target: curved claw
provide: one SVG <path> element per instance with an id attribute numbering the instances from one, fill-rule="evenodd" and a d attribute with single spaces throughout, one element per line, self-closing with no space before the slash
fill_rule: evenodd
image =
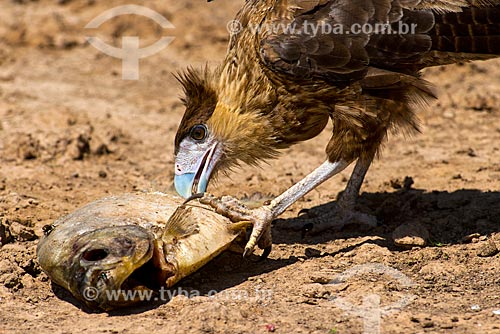
<path id="1" fill-rule="evenodd" d="M 190 202 L 196 199 L 200 199 L 204 197 L 205 193 L 197 193 L 195 194 L 194 194 L 189 197 L 184 201 L 182 205 L 185 205 Z"/>
<path id="2" fill-rule="evenodd" d="M 197 194 L 195 198 L 200 198 L 200 202 L 208 205 L 214 208 L 216 212 L 229 218 L 231 221 L 236 222 L 247 221 L 253 223 L 253 229 L 244 250 L 243 256 L 247 257 L 251 255 L 256 245 L 265 250 L 265 258 L 269 255 L 270 250 L 267 248 L 272 244 L 271 237 L 271 222 L 274 217 L 270 209 L 266 206 L 255 209 L 249 209 L 238 200 L 230 196 L 224 196 L 221 198 L 217 198 L 211 195 L 202 195 L 201 197 Z"/>
<path id="3" fill-rule="evenodd" d="M 257 243 L 257 241 L 259 238 L 260 231 L 258 231 L 254 225 L 250 238 L 247 243 L 245 247 L 245 251 L 243 253 L 243 257 L 249 257 L 253 252 Z"/>
<path id="4" fill-rule="evenodd" d="M 267 259 L 267 258 L 271 252 L 272 248 L 272 244 L 271 246 L 269 246 L 265 248 L 264 248 L 263 252 L 260 257 L 258 261 L 259 262 L 263 261 L 263 260 Z"/>
<path id="5" fill-rule="evenodd" d="M 260 249 L 264 249 L 262 256 L 265 260 L 270 253 L 272 244 L 271 224 L 268 220 L 264 219 L 262 220 L 257 220 L 254 224 L 251 235 L 245 247 L 244 258 L 252 254 L 256 245 L 258 245 Z"/>

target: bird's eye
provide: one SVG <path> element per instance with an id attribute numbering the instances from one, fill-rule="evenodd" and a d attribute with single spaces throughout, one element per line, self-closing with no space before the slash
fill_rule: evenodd
<path id="1" fill-rule="evenodd" d="M 191 138 L 197 141 L 201 141 L 205 139 L 207 135 L 207 129 L 205 125 L 195 125 L 191 130 L 190 134 Z"/>

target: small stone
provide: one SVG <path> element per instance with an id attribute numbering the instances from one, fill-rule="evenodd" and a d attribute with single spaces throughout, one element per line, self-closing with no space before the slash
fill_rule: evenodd
<path id="1" fill-rule="evenodd" d="M 23 275 L 20 281 L 23 287 L 26 288 L 31 288 L 35 287 L 35 281 L 33 277 L 29 275 Z"/>
<path id="2" fill-rule="evenodd" d="M 84 133 L 82 133 L 72 140 L 68 148 L 68 154 L 71 159 L 76 160 L 83 160 L 85 155 L 89 153 L 90 153 L 90 142 L 91 138 L 90 134 Z"/>
<path id="3" fill-rule="evenodd" d="M 494 240 L 489 240 L 481 245 L 477 253 L 478 256 L 481 257 L 490 257 L 495 255 L 500 252 L 499 251 L 494 242 L 492 241 Z"/>
<path id="4" fill-rule="evenodd" d="M 270 332 L 275 332 L 276 330 L 276 326 L 273 324 L 266 324 L 266 326 L 265 326 L 267 331 Z"/>
<path id="5" fill-rule="evenodd" d="M 100 178 L 105 178 L 107 177 L 107 173 L 106 172 L 101 170 L 100 172 L 99 170 L 99 174 L 98 174 Z"/>
<path id="6" fill-rule="evenodd" d="M 473 233 L 463 237 L 462 240 L 463 243 L 477 242 L 477 240 L 481 235 L 478 233 Z"/>
<path id="7" fill-rule="evenodd" d="M 409 249 L 416 247 L 424 247 L 427 243 L 429 237 L 429 233 L 427 229 L 421 224 L 417 223 L 406 223 L 401 225 L 395 229 L 392 235 L 395 245 Z"/>
<path id="8" fill-rule="evenodd" d="M 327 284 L 331 282 L 332 280 L 333 279 L 323 276 L 310 276 L 310 280 L 314 283 Z"/>
<path id="9" fill-rule="evenodd" d="M 320 250 L 313 248 L 309 247 L 305 249 L 305 256 L 310 258 L 314 258 L 321 257 L 322 252 Z"/>
<path id="10" fill-rule="evenodd" d="M 16 222 L 12 222 L 10 227 L 10 231 L 13 237 L 18 241 L 32 241 L 38 239 L 38 238 L 33 229 L 27 227 L 20 224 Z"/>
<path id="11" fill-rule="evenodd" d="M 5 223 L 0 221 L 0 247 L 12 241 L 12 237 L 10 231 L 8 227 L 3 224 Z"/>
<path id="12" fill-rule="evenodd" d="M 472 305 L 471 308 L 471 310 L 475 311 L 479 311 L 481 309 L 479 305 Z"/>
<path id="13" fill-rule="evenodd" d="M 495 315 L 500 315 L 500 309 L 496 310 L 494 310 L 493 313 Z"/>
<path id="14" fill-rule="evenodd" d="M 16 288 L 17 289 L 22 288 L 22 284 L 20 278 L 17 274 L 11 273 L 9 274 L 1 275 L 0 284 L 2 284 L 7 288 L 12 289 Z"/>
<path id="15" fill-rule="evenodd" d="M 397 190 L 402 188 L 402 187 L 401 183 L 399 179 L 391 179 L 390 181 L 390 185 L 392 188 Z"/>
<path id="16" fill-rule="evenodd" d="M 101 144 L 94 150 L 94 154 L 99 155 L 97 156 L 107 155 L 111 153 L 113 153 L 112 152 L 106 144 Z"/>
<path id="17" fill-rule="evenodd" d="M 424 328 L 433 328 L 435 326 L 434 322 L 430 321 L 427 321 L 423 323 L 422 326 Z"/>
<path id="18" fill-rule="evenodd" d="M 477 155 L 473 149 L 471 148 L 470 147 L 467 151 L 467 155 L 470 157 L 476 157 Z"/>
<path id="19" fill-rule="evenodd" d="M 410 190 L 414 182 L 413 178 L 409 176 L 406 176 L 404 179 L 403 184 L 403 188 L 406 190 Z"/>

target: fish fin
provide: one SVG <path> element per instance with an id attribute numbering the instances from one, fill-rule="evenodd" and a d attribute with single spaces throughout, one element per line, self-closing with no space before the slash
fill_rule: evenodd
<path id="1" fill-rule="evenodd" d="M 233 223 L 229 225 L 229 229 L 236 232 L 242 231 L 247 229 L 247 228 L 252 226 L 252 222 L 248 221 L 240 221 L 242 222 Z"/>
<path id="2" fill-rule="evenodd" d="M 188 236 L 199 232 L 199 228 L 197 224 L 193 219 L 193 215 L 191 215 L 191 208 L 183 206 L 179 206 L 176 210 L 172 215 L 166 224 L 162 239 L 165 242 L 174 241 Z"/>
<path id="3" fill-rule="evenodd" d="M 161 284 L 165 284 L 169 278 L 175 276 L 176 272 L 176 268 L 173 264 L 166 261 L 164 254 L 163 243 L 159 240 L 154 240 L 154 247 L 153 264 L 157 271 L 153 272 L 154 277 L 157 282 Z"/>
<path id="4" fill-rule="evenodd" d="M 244 249 L 244 245 L 241 245 L 237 243 L 231 243 L 231 244 L 228 249 L 228 251 L 233 253 L 240 254 L 240 255 L 244 253 L 245 247 Z M 245 242 L 246 244 L 246 241 Z"/>

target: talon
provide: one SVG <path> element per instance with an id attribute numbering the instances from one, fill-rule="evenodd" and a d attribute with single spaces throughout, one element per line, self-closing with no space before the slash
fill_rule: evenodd
<path id="1" fill-rule="evenodd" d="M 245 249 L 243 253 L 243 257 L 246 258 L 247 258 L 253 253 L 253 249 L 252 249 L 245 247 Z"/>
<path id="2" fill-rule="evenodd" d="M 185 205 L 190 202 L 196 199 L 200 199 L 204 197 L 205 193 L 197 193 L 192 195 L 184 201 L 182 205 Z"/>
<path id="3" fill-rule="evenodd" d="M 263 252 L 260 257 L 258 261 L 259 262 L 260 262 L 268 258 L 269 254 L 270 254 L 272 249 L 272 245 L 270 246 L 269 246 L 265 248 L 264 248 Z"/>
<path id="4" fill-rule="evenodd" d="M 251 255 L 253 253 L 255 246 L 257 242 L 257 237 L 259 233 L 260 232 L 257 232 L 257 236 L 255 236 L 255 225 L 254 228 L 250 237 L 250 238 L 245 247 L 245 250 L 243 254 L 243 257 L 247 257 Z"/>
<path id="5" fill-rule="evenodd" d="M 308 215 L 308 214 L 310 210 L 311 209 L 303 208 L 298 212 L 297 216 L 300 217 L 302 215 Z"/>
<path id="6" fill-rule="evenodd" d="M 272 243 L 271 232 L 271 227 L 273 216 L 270 209 L 267 207 L 263 207 L 256 209 L 249 209 L 238 200 L 231 196 L 224 196 L 221 198 L 217 198 L 211 195 L 205 195 L 200 198 L 200 202 L 211 206 L 216 212 L 225 216 L 234 222 L 243 222 L 252 224 L 253 228 L 243 254 L 244 257 L 249 257 L 252 253 L 256 245 L 265 250 L 263 256 L 265 259 L 269 254 L 270 250 L 269 247 Z"/>

